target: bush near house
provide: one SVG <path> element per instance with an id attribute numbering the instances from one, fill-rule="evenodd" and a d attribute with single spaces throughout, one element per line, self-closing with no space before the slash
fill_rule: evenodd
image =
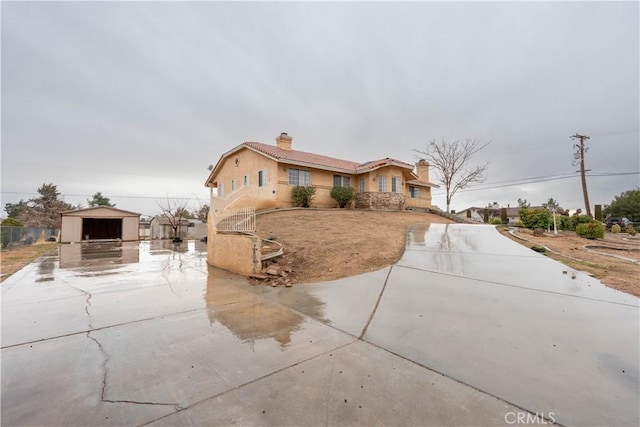
<path id="1" fill-rule="evenodd" d="M 558 219 L 557 217 L 558 227 L 563 230 L 575 231 L 577 226 L 577 225 L 592 222 L 593 220 L 592 218 L 586 215 L 579 215 L 569 216 L 563 215 Z"/>
<path id="2" fill-rule="evenodd" d="M 316 188 L 311 186 L 296 186 L 292 188 L 292 204 L 296 207 L 300 207 L 309 208 L 311 204 L 313 197 L 315 196 Z"/>
<path id="3" fill-rule="evenodd" d="M 541 208 L 539 209 L 521 208 L 519 212 L 520 219 L 525 227 L 530 229 L 541 228 L 546 229 L 553 222 L 552 215 L 547 209 Z"/>
<path id="4" fill-rule="evenodd" d="M 492 217 L 491 224 L 494 225 L 500 225 L 502 224 L 502 220 L 500 218 L 494 217 L 493 219 Z"/>
<path id="5" fill-rule="evenodd" d="M 630 225 L 626 227 L 626 232 L 631 236 L 635 236 L 637 232 L 634 226 L 632 225 Z"/>
<path id="6" fill-rule="evenodd" d="M 588 223 L 581 223 L 576 226 L 576 234 L 580 236 L 585 238 L 590 239 L 604 238 L 604 235 L 606 228 L 604 224 L 598 221 L 592 221 Z"/>
<path id="7" fill-rule="evenodd" d="M 354 200 L 355 196 L 352 187 L 335 187 L 331 190 L 330 197 L 338 202 L 340 208 L 344 208 L 347 204 Z"/>

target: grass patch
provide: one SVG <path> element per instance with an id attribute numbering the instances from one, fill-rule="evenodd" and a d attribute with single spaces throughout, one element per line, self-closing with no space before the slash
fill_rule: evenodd
<path id="1" fill-rule="evenodd" d="M 60 245 L 57 243 L 43 243 L 19 247 L 11 250 L 3 250 L 0 254 L 0 282 L 2 282 L 13 274 L 21 269 L 28 264 L 41 257 L 55 250 Z"/>

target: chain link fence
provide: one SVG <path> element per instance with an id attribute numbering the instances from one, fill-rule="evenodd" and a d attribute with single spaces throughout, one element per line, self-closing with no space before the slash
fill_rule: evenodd
<path id="1" fill-rule="evenodd" d="M 53 242 L 57 241 L 58 235 L 58 230 L 54 229 L 31 227 L 0 226 L 1 246 L 2 250 L 9 250 L 18 247 L 33 244 L 37 242 L 43 242 L 48 241 Z"/>

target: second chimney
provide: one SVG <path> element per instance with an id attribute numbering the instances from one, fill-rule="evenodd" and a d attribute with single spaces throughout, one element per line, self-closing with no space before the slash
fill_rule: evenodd
<path id="1" fill-rule="evenodd" d="M 281 149 L 285 151 L 291 151 L 292 139 L 293 138 L 286 133 L 287 132 L 283 132 L 278 136 L 276 138 L 276 146 Z"/>
<path id="2" fill-rule="evenodd" d="M 416 173 L 418 176 L 418 180 L 425 182 L 429 182 L 429 163 L 424 159 L 420 159 L 416 164 Z"/>

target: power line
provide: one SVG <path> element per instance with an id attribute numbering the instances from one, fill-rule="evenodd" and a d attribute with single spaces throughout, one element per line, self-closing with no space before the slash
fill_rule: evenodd
<path id="1" fill-rule="evenodd" d="M 143 196 L 121 195 L 109 195 L 109 198 L 120 198 L 143 199 L 150 199 L 154 200 L 161 199 L 166 199 L 168 196 Z M 27 192 L 5 191 L 0 191 L 1 194 L 9 194 L 29 196 L 30 195 L 40 195 L 36 192 Z M 60 196 L 65 197 L 86 197 L 90 198 L 94 195 L 84 194 L 60 193 Z M 168 198 L 173 199 L 200 200 L 203 198 L 193 197 L 185 197 L 177 196 L 171 197 Z"/>
<path id="2" fill-rule="evenodd" d="M 521 185 L 533 184 L 541 182 L 545 182 L 579 177 L 573 173 L 571 175 L 559 176 L 551 175 L 553 176 L 534 177 L 515 180 L 511 180 L 495 182 L 491 184 L 487 184 L 476 186 L 458 191 L 458 193 L 486 190 L 510 187 Z M 638 172 L 590 173 L 586 176 L 595 177 L 628 176 L 629 175 L 640 175 L 640 171 Z M 443 195 L 446 193 L 437 191 L 432 193 L 434 196 Z"/>
<path id="3" fill-rule="evenodd" d="M 487 190 L 499 188 L 513 187 L 514 186 L 532 184 L 536 183 L 574 178 L 577 176 L 575 175 L 569 175 L 571 176 L 554 177 L 532 180 L 521 180 L 516 182 L 498 185 L 474 187 L 460 190 L 456 193 L 458 193 Z M 435 192 L 433 195 L 442 195 L 446 193 Z"/>

